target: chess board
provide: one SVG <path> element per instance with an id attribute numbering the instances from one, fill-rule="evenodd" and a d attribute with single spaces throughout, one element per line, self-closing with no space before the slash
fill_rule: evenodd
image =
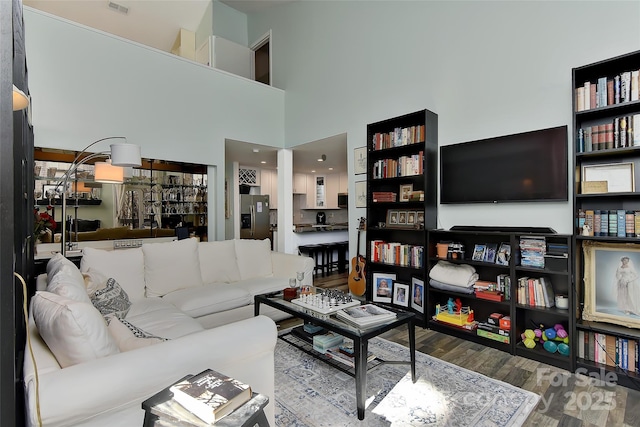
<path id="1" fill-rule="evenodd" d="M 333 303 L 330 301 L 323 300 L 321 294 L 315 294 L 291 300 L 292 303 L 319 313 L 328 315 L 349 307 L 358 306 L 362 303 L 358 300 L 353 300 L 349 302 L 345 302 L 337 300 Z"/>

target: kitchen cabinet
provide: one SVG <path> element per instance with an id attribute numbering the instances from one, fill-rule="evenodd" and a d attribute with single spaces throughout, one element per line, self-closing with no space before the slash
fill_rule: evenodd
<path id="1" fill-rule="evenodd" d="M 293 176 L 293 193 L 296 194 L 306 194 L 307 192 L 307 175 L 302 173 L 294 173 Z"/>
<path id="2" fill-rule="evenodd" d="M 270 209 L 277 209 L 278 198 L 277 197 L 277 171 L 269 169 L 261 169 L 260 178 L 260 194 L 269 196 Z"/>
<path id="3" fill-rule="evenodd" d="M 338 193 L 348 193 L 348 176 L 346 172 L 339 174 L 339 184 Z"/>
<path id="4" fill-rule="evenodd" d="M 327 174 L 325 177 L 326 204 L 326 208 L 331 209 L 338 209 L 338 195 L 340 184 L 340 179 L 339 174 L 335 173 L 333 174 Z"/>

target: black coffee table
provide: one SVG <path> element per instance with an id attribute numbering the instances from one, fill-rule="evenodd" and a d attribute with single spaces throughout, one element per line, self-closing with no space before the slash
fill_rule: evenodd
<path id="1" fill-rule="evenodd" d="M 386 306 L 384 308 L 397 314 L 396 318 L 384 323 L 365 328 L 357 328 L 339 320 L 333 315 L 326 315 L 284 300 L 281 294 L 275 295 L 266 294 L 254 296 L 254 315 L 260 315 L 260 305 L 264 304 L 287 313 L 306 322 L 310 322 L 327 330 L 353 340 L 354 346 L 354 370 L 349 370 L 336 366 L 341 362 L 335 362 L 314 351 L 310 351 L 302 346 L 297 345 L 294 341 L 285 339 L 287 334 L 281 334 L 280 338 L 321 360 L 347 373 L 355 378 L 358 419 L 362 420 L 365 416 L 366 383 L 368 348 L 368 341 L 372 338 L 376 337 L 387 331 L 402 325 L 406 325 L 408 329 L 410 357 L 410 361 L 391 361 L 376 359 L 380 363 L 373 364 L 372 369 L 383 364 L 411 364 L 411 381 L 416 382 L 415 369 L 415 338 L 414 323 L 415 313 L 406 311 L 394 309 Z"/>

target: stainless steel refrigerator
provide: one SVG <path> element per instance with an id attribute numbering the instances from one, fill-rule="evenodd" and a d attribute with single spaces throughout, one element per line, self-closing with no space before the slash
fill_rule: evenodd
<path id="1" fill-rule="evenodd" d="M 270 237 L 269 197 L 268 195 L 240 195 L 240 213 L 241 217 L 240 226 L 240 239 L 264 239 Z"/>

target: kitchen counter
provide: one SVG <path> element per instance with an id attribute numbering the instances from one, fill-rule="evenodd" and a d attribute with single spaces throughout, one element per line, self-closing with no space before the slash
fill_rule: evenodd
<path id="1" fill-rule="evenodd" d="M 337 223 L 335 224 L 327 224 L 323 225 L 311 224 L 294 224 L 294 233 L 315 233 L 320 232 L 341 231 L 348 230 L 348 224 Z"/>

